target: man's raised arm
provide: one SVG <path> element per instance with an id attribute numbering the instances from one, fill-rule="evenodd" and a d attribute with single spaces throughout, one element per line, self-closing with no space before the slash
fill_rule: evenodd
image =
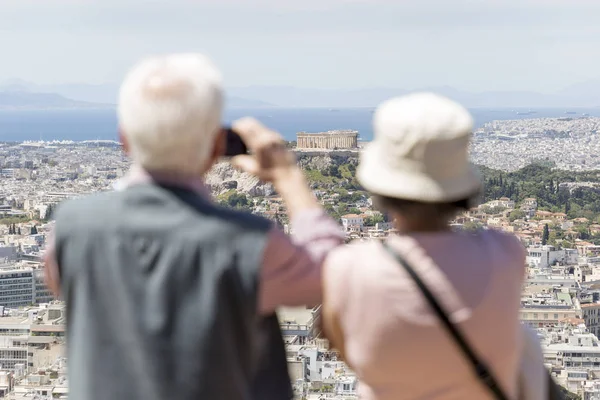
<path id="1" fill-rule="evenodd" d="M 321 266 L 328 252 L 344 243 L 344 234 L 338 224 L 326 214 L 308 186 L 304 174 L 297 165 L 295 155 L 287 149 L 283 140 L 279 134 L 268 129 L 254 119 L 245 119 L 235 122 L 233 127 L 253 152 L 252 156 L 238 156 L 233 159 L 233 165 L 257 176 L 262 180 L 272 182 L 276 190 L 283 199 L 294 231 L 292 239 L 276 228 L 271 231 L 265 251 L 260 286 L 259 311 L 264 314 L 270 314 L 279 306 L 315 305 L 321 303 Z"/>

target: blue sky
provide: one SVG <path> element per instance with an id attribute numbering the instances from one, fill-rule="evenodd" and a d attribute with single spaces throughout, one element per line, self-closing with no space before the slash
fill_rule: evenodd
<path id="1" fill-rule="evenodd" d="M 416 87 L 447 85 L 466 90 L 529 90 L 552 92 L 574 83 L 600 79 L 600 1 L 568 0 L 421 0 L 417 1 L 353 0 L 253 0 L 170 0 L 166 1 L 112 0 L 91 1 L 45 0 L 0 0 L 0 80 L 19 78 L 43 84 L 79 82 L 95 83 L 118 82 L 131 64 L 144 55 L 178 51 L 202 51 L 212 56 L 223 71 L 228 86 L 269 85 L 339 88 L 392 87 L 411 89 Z"/>

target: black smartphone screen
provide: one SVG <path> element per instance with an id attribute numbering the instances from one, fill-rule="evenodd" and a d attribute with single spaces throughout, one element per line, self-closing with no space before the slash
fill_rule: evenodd
<path id="1" fill-rule="evenodd" d="M 233 130 L 229 126 L 224 128 L 226 135 L 226 147 L 225 151 L 224 156 L 229 157 L 240 155 L 248 153 L 248 149 L 246 145 L 238 134 Z"/>

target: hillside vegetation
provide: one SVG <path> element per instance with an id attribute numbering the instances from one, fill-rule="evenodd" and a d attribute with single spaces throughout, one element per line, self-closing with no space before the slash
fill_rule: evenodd
<path id="1" fill-rule="evenodd" d="M 484 167 L 479 167 L 484 183 L 483 201 L 487 202 L 502 197 L 507 197 L 519 203 L 530 197 L 537 198 L 539 209 L 554 212 L 565 212 L 570 219 L 584 217 L 594 222 L 600 222 L 600 171 L 572 171 L 556 170 L 551 163 L 536 163 L 513 172 L 505 172 Z M 342 156 L 300 156 L 299 161 L 304 170 L 313 189 L 327 191 L 344 190 L 349 192 L 367 195 L 356 180 L 355 175 L 358 162 L 358 157 Z"/>
<path id="2" fill-rule="evenodd" d="M 553 169 L 551 165 L 545 164 L 533 164 L 513 172 L 507 173 L 483 167 L 480 168 L 484 179 L 485 200 L 489 201 L 501 197 L 509 197 L 518 203 L 529 197 L 537 198 L 539 209 L 565 213 L 571 219 L 584 217 L 592 221 L 599 222 L 600 210 L 600 171 L 567 171 Z"/>
<path id="3" fill-rule="evenodd" d="M 567 171 L 555 169 L 553 164 L 548 162 L 539 162 L 513 172 L 506 172 L 479 166 L 484 184 L 483 201 L 487 202 L 502 197 L 507 197 L 515 201 L 518 205 L 525 199 L 531 197 L 536 198 L 540 210 L 566 213 L 569 219 L 588 218 L 589 224 L 600 223 L 600 171 Z M 330 199 L 325 201 L 327 210 L 336 218 L 348 213 L 359 213 L 359 207 L 366 204 L 369 194 L 363 190 L 355 177 L 359 159 L 356 155 L 339 155 L 334 154 L 312 155 L 298 153 L 298 163 L 305 172 L 311 187 L 321 199 Z M 260 182 L 256 178 L 235 170 L 229 164 L 221 164 L 211 172 L 207 181 L 218 195 L 218 200 L 224 204 L 240 208 L 251 208 L 250 197 L 258 198 L 275 194 L 271 186 Z M 515 217 L 519 217 L 519 211 L 515 211 Z M 584 231 L 582 239 L 586 236 Z"/>

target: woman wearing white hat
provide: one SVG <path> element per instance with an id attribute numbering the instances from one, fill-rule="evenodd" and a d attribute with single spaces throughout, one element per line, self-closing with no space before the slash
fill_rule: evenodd
<path id="1" fill-rule="evenodd" d="M 523 342 L 519 319 L 520 296 L 525 270 L 525 251 L 516 238 L 493 230 L 483 230 L 474 234 L 452 231 L 448 225 L 454 215 L 473 206 L 481 191 L 481 179 L 468 161 L 468 148 L 473 122 L 467 110 L 451 100 L 429 93 L 417 93 L 387 101 L 379 107 L 374 116 L 375 139 L 362 152 L 357 176 L 362 186 L 372 194 L 375 203 L 392 217 L 399 234 L 390 237 L 383 243 L 373 241 L 340 248 L 330 255 L 324 267 L 324 302 L 323 315 L 325 332 L 360 379 L 359 394 L 365 399 L 517 399 L 520 358 Z"/>

